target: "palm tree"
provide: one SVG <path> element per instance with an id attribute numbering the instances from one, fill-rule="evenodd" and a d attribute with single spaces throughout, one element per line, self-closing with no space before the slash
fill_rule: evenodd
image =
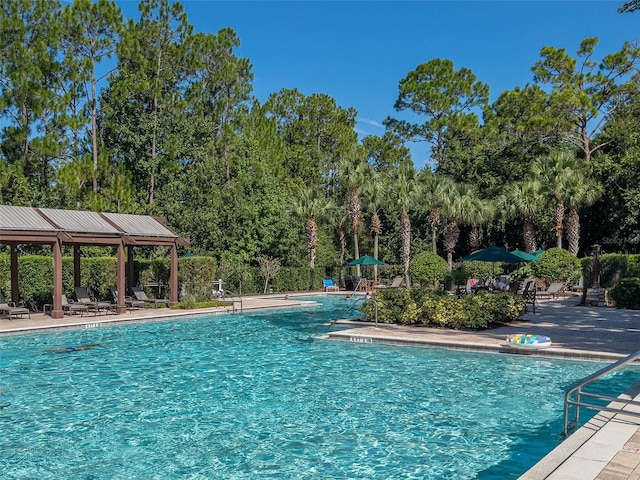
<path id="1" fill-rule="evenodd" d="M 416 171 L 411 162 L 404 162 L 397 168 L 390 171 L 390 182 L 388 192 L 388 197 L 391 203 L 395 205 L 400 212 L 400 218 L 402 245 L 401 257 L 404 269 L 405 284 L 407 288 L 410 286 L 409 267 L 411 248 L 411 224 L 409 215 L 409 211 L 416 206 L 420 199 L 422 192 L 421 184 L 418 180 Z"/>
<path id="2" fill-rule="evenodd" d="M 469 223 L 471 226 L 471 230 L 469 236 L 469 244 L 472 251 L 477 251 L 480 247 L 480 236 L 479 227 L 488 223 L 495 218 L 496 212 L 496 206 L 495 202 L 487 199 L 482 199 L 479 197 L 475 197 L 470 207 L 469 214 Z"/>
<path id="3" fill-rule="evenodd" d="M 382 223 L 379 215 L 384 199 L 386 184 L 385 177 L 379 172 L 370 167 L 362 188 L 362 195 L 365 205 L 365 211 L 371 214 L 371 224 L 370 228 L 374 238 L 374 258 L 379 259 L 379 238 L 382 232 Z M 374 281 L 377 281 L 377 264 L 374 268 Z"/>
<path id="4" fill-rule="evenodd" d="M 576 181 L 576 175 L 582 175 L 578 173 L 578 162 L 574 154 L 568 151 L 554 151 L 550 155 L 536 159 L 532 167 L 532 170 L 546 190 L 547 196 L 554 207 L 554 212 L 553 216 L 555 225 L 557 245 L 557 248 L 562 248 L 562 239 L 564 228 L 564 221 L 566 202 L 566 196 L 571 184 Z"/>
<path id="5" fill-rule="evenodd" d="M 579 252 L 580 226 L 580 218 L 578 212 L 578 208 L 590 206 L 598 200 L 602 192 L 600 184 L 585 176 L 579 171 L 571 180 L 566 191 L 566 203 L 569 210 L 567 217 L 567 235 L 568 251 L 577 256 Z"/>
<path id="6" fill-rule="evenodd" d="M 342 266 L 344 265 L 347 245 L 345 230 L 349 222 L 349 213 L 345 205 L 341 203 L 334 203 L 328 213 L 329 221 L 335 226 L 338 238 L 340 252 L 339 265 L 341 266 L 340 273 L 340 284 L 344 284 L 344 272 Z"/>
<path id="7" fill-rule="evenodd" d="M 356 159 L 345 159 L 340 164 L 340 177 L 346 193 L 347 203 L 350 216 L 353 235 L 355 259 L 360 257 L 358 235 L 359 226 L 362 209 L 360 194 L 360 190 L 366 176 L 367 170 L 371 166 L 367 163 Z M 357 265 L 357 275 L 361 276 L 360 265 Z"/>
<path id="8" fill-rule="evenodd" d="M 535 179 L 529 179 L 523 181 L 510 184 L 505 187 L 503 194 L 498 201 L 501 209 L 505 211 L 507 217 L 513 218 L 522 216 L 523 220 L 523 238 L 526 252 L 531 253 L 537 250 L 535 223 L 534 222 L 535 218 L 543 211 L 545 203 L 544 190 L 540 182 Z"/>
<path id="9" fill-rule="evenodd" d="M 300 191 L 297 197 L 292 200 L 291 211 L 297 216 L 305 221 L 305 231 L 308 241 L 310 256 L 310 267 L 315 269 L 315 260 L 317 243 L 318 239 L 317 232 L 317 221 L 326 211 L 332 207 L 332 202 L 319 194 L 317 189 L 310 187 L 303 187 Z"/>
<path id="10" fill-rule="evenodd" d="M 469 185 L 462 183 L 456 183 L 452 181 L 447 189 L 443 190 L 444 200 L 441 209 L 442 215 L 449 219 L 444 231 L 443 240 L 444 248 L 447 254 L 447 260 L 450 272 L 452 271 L 453 261 L 453 253 L 459 239 L 460 232 L 459 225 L 470 225 L 474 222 L 478 221 L 479 214 L 477 212 L 482 211 L 489 206 L 485 207 Z"/>
<path id="11" fill-rule="evenodd" d="M 428 218 L 432 236 L 432 252 L 437 255 L 437 236 L 441 221 L 441 212 L 444 205 L 448 200 L 448 193 L 453 187 L 453 180 L 449 177 L 442 175 L 436 175 L 427 170 L 423 170 L 420 174 L 420 180 L 423 190 L 423 196 L 424 204 L 429 210 Z"/>

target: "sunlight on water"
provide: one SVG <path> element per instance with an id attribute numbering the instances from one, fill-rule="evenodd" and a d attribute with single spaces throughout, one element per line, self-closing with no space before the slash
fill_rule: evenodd
<path id="1" fill-rule="evenodd" d="M 516 478 L 561 441 L 563 389 L 599 368 L 598 364 L 427 349 L 330 342 L 313 339 L 326 331 L 325 321 L 344 316 L 345 302 L 339 297 L 320 297 L 324 305 L 317 308 L 201 318 L 0 338 L 0 429 L 0 471 L 3 479 L 133 479 L 373 478 L 488 479 Z M 47 351 L 85 344 L 101 344 L 93 349 L 59 352 Z"/>

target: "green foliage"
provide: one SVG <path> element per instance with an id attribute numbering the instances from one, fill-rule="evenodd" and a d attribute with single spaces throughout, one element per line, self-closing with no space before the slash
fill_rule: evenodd
<path id="1" fill-rule="evenodd" d="M 600 256 L 600 285 L 606 288 L 616 288 L 621 278 L 640 277 L 640 255 L 636 254 L 604 254 Z M 582 260 L 582 268 L 585 284 L 590 286 L 593 282 L 592 274 L 593 270 L 593 261 L 592 257 L 587 257 Z"/>
<path id="2" fill-rule="evenodd" d="M 554 282 L 563 282 L 571 284 L 577 281 L 581 274 L 580 265 L 580 260 L 568 251 L 557 248 L 553 248 L 543 252 L 538 259 L 530 263 L 532 272 L 535 277 L 544 279 L 548 284 Z"/>
<path id="3" fill-rule="evenodd" d="M 489 278 L 493 277 L 495 272 L 496 267 L 492 262 L 474 261 L 464 262 L 464 270 L 468 275 L 469 278 L 473 278 L 477 279 L 481 282 L 483 282 Z"/>
<path id="4" fill-rule="evenodd" d="M 179 258 L 178 263 L 178 282 L 184 285 L 187 293 L 194 296 L 197 300 L 211 299 L 214 282 L 220 278 L 217 267 L 217 262 L 214 258 L 202 256 L 189 257 Z M 227 278 L 222 278 L 224 288 Z"/>
<path id="5" fill-rule="evenodd" d="M 423 289 L 403 290 L 393 291 L 382 291 L 376 292 L 375 297 L 378 307 L 378 321 L 382 323 L 391 323 L 407 325 L 416 325 L 433 326 L 456 329 L 485 329 L 497 324 L 501 324 L 515 320 L 524 312 L 524 299 L 520 296 L 504 293 L 497 294 L 483 293 L 457 298 L 442 292 Z M 374 307 L 371 302 L 365 302 L 361 309 L 368 319 L 373 319 L 375 314 Z"/>
<path id="6" fill-rule="evenodd" d="M 611 300 L 616 307 L 621 308 L 640 309 L 640 278 L 638 277 L 621 278 L 617 285 L 608 292 L 608 299 Z"/>
<path id="7" fill-rule="evenodd" d="M 425 251 L 416 255 L 411 259 L 409 267 L 409 272 L 413 280 L 424 285 L 431 285 L 436 286 L 444 281 L 449 272 L 447 262 L 440 256 L 431 252 Z"/>

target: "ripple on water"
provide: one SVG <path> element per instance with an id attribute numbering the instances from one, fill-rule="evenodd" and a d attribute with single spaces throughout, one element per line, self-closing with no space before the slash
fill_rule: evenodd
<path id="1" fill-rule="evenodd" d="M 563 391 L 570 383 L 598 369 L 598 364 L 542 360 L 522 357 L 319 341 L 299 341 L 324 333 L 324 322 L 344 316 L 344 299 L 327 297 L 322 306 L 300 311 L 273 311 L 248 315 L 225 316 L 0 338 L 3 402 L 11 404 L 0 411 L 0 450 L 12 453 L 0 457 L 3 478 L 93 478 L 97 479 L 164 478 L 214 479 L 293 478 L 299 479 L 386 478 L 424 479 L 516 478 L 558 443 L 560 438 Z M 65 353 L 44 352 L 62 346 L 100 343 L 101 347 Z"/>

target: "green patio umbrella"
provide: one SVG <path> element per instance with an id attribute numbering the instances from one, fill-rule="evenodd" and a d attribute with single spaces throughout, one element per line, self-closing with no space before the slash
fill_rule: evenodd
<path id="1" fill-rule="evenodd" d="M 525 252 L 517 249 L 511 252 L 511 253 L 521 258 L 523 262 L 530 262 L 535 260 L 538 258 L 536 254 L 535 253 L 531 253 Z"/>
<path id="2" fill-rule="evenodd" d="M 351 261 L 347 263 L 347 266 L 366 265 L 385 265 L 385 263 L 372 257 L 368 255 L 366 255 Z"/>
<path id="3" fill-rule="evenodd" d="M 463 261 L 482 261 L 491 262 L 514 263 L 521 263 L 524 261 L 521 257 L 509 252 L 503 248 L 494 245 L 462 258 Z"/>

